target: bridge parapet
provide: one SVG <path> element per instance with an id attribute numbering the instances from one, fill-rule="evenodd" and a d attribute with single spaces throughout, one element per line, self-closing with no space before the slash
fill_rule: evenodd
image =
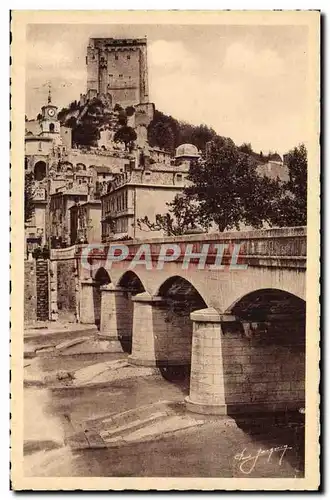
<path id="1" fill-rule="evenodd" d="M 203 252 L 207 254 L 206 264 L 213 264 L 221 244 L 225 247 L 224 254 L 224 263 L 229 263 L 234 247 L 241 257 L 248 266 L 287 267 L 300 268 L 305 269 L 306 265 L 307 239 L 306 227 L 291 227 L 283 228 L 233 232 L 198 234 L 145 239 L 141 240 L 114 241 L 106 244 L 78 245 L 66 249 L 52 250 L 51 258 L 56 261 L 75 257 L 78 258 L 82 255 L 88 256 L 94 260 L 102 260 L 106 261 L 110 247 L 123 246 L 128 248 L 127 255 L 120 260 L 127 261 L 132 260 L 143 244 L 148 249 L 152 262 L 157 261 L 164 245 L 168 247 L 175 246 L 181 249 L 175 261 L 182 262 L 187 250 L 193 254 Z M 191 259 L 192 264 L 195 259 Z"/>

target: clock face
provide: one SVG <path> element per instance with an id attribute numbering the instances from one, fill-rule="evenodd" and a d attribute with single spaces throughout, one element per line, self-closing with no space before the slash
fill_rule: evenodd
<path id="1" fill-rule="evenodd" d="M 52 117 L 54 116 L 55 112 L 53 109 L 49 109 L 48 111 L 48 115 Z"/>

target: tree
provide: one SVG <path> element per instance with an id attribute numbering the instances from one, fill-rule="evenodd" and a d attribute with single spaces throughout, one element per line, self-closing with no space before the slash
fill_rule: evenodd
<path id="1" fill-rule="evenodd" d="M 25 173 L 24 196 L 24 213 L 25 223 L 26 223 L 30 222 L 34 213 L 34 202 L 33 204 L 34 189 L 33 185 L 34 177 L 32 172 L 27 172 Z"/>
<path id="2" fill-rule="evenodd" d="M 239 151 L 240 151 L 247 154 L 251 155 L 253 154 L 253 150 L 251 144 L 252 143 L 243 143 L 242 145 L 238 147 Z"/>
<path id="3" fill-rule="evenodd" d="M 282 193 L 279 197 L 276 204 L 276 210 L 273 215 L 272 222 L 280 227 L 285 226 L 301 226 L 307 224 L 307 168 L 308 164 L 307 159 L 307 150 L 304 144 L 302 144 L 290 151 L 287 156 L 287 165 L 289 173 L 289 178 L 288 182 L 284 183 L 282 189 Z"/>
<path id="4" fill-rule="evenodd" d="M 137 225 L 140 230 L 149 231 L 163 231 L 164 234 L 168 236 L 175 236 L 189 233 L 190 232 L 202 232 L 207 229 L 208 225 L 207 221 L 199 215 L 198 205 L 195 200 L 182 194 L 175 196 L 173 201 L 166 204 L 169 208 L 168 212 L 164 214 L 157 214 L 155 217 L 155 222 L 153 222 L 146 216 L 137 220 Z"/>
<path id="5" fill-rule="evenodd" d="M 193 162 L 190 167 L 188 178 L 191 182 L 190 186 L 185 187 L 182 195 L 176 196 L 172 203 L 168 204 L 169 209 L 166 214 L 157 214 L 155 222 L 150 222 L 147 217 L 137 221 L 152 231 L 162 230 L 168 235 L 179 235 L 190 231 L 207 230 L 212 223 L 216 224 L 220 232 L 235 228 L 239 230 L 243 224 L 258 228 L 262 227 L 264 223 L 271 223 L 278 210 L 278 201 L 283 189 L 278 179 L 274 180 L 267 177 L 261 177 L 256 170 L 256 164 L 251 156 L 241 152 L 229 138 L 218 137 L 215 141 L 211 142 L 206 156 L 201 160 Z"/>
<path id="6" fill-rule="evenodd" d="M 71 116 L 66 123 L 66 126 L 73 129 L 76 127 L 77 123 L 77 121 L 75 117 L 73 116 Z"/>
<path id="7" fill-rule="evenodd" d="M 96 146 L 98 140 L 100 135 L 98 128 L 93 122 L 89 120 L 85 120 L 84 122 L 76 125 L 72 130 L 72 139 L 73 143 L 81 145 L 90 146 Z"/>
<path id="8" fill-rule="evenodd" d="M 169 150 L 169 151 L 174 152 L 175 148 L 181 144 L 186 143 L 192 143 L 200 150 L 204 151 L 206 147 L 206 143 L 216 138 L 217 134 L 213 129 L 203 125 L 196 126 L 182 121 L 177 120 L 171 116 L 166 115 L 158 110 L 156 110 L 152 121 L 148 127 L 148 140 L 151 146 Z"/>
<path id="9" fill-rule="evenodd" d="M 121 142 L 125 144 L 125 150 L 132 149 L 133 143 L 137 138 L 137 134 L 133 128 L 126 126 L 124 126 L 117 130 L 117 131 L 114 136 L 114 141 L 117 142 Z"/>
<path id="10" fill-rule="evenodd" d="M 235 228 L 239 230 L 242 224 L 258 228 L 270 221 L 270 217 L 274 208 L 274 201 L 279 194 L 281 187 L 279 181 L 259 176 L 256 170 L 256 164 L 251 156 L 240 151 L 235 145 L 231 139 L 222 137 L 211 142 L 206 157 L 201 161 L 193 163 L 190 168 L 188 178 L 193 184 L 184 190 L 188 197 L 193 196 L 199 203 L 199 212 L 202 217 L 213 222 L 217 225 L 220 232 Z"/>
<path id="11" fill-rule="evenodd" d="M 122 106 L 117 103 L 116 103 L 114 107 L 114 111 L 117 112 L 119 112 L 123 110 Z"/>
<path id="12" fill-rule="evenodd" d="M 135 108 L 132 106 L 127 106 L 125 110 L 127 118 L 128 117 L 133 116 L 135 112 Z"/>
<path id="13" fill-rule="evenodd" d="M 203 124 L 193 128 L 192 134 L 190 142 L 196 146 L 199 150 L 204 151 L 205 151 L 207 143 L 215 139 L 217 136 L 216 132 L 211 128 L 207 127 L 207 126 Z"/>
<path id="14" fill-rule="evenodd" d="M 123 127 L 127 125 L 127 116 L 125 111 L 123 110 L 119 112 L 118 121 L 118 126 L 119 124 L 122 128 Z"/>
<path id="15" fill-rule="evenodd" d="M 151 122 L 148 127 L 148 141 L 150 146 L 165 149 L 173 153 L 176 145 L 175 128 L 169 117 L 156 110 L 154 118 Z"/>

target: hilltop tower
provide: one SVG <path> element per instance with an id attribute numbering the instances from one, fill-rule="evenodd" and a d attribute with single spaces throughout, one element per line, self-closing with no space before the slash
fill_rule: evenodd
<path id="1" fill-rule="evenodd" d="M 86 62 L 87 66 L 87 97 L 90 98 L 100 95 L 107 95 L 113 106 L 118 104 L 124 107 L 134 105 L 141 103 L 148 103 L 149 99 L 148 82 L 147 57 L 147 38 L 137 39 L 91 38 L 90 38 L 87 50 Z"/>

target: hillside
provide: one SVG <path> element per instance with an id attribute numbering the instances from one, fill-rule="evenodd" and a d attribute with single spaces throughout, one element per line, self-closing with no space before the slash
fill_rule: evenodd
<path id="1" fill-rule="evenodd" d="M 58 114 L 61 124 L 72 128 L 72 134 L 73 144 L 77 146 L 97 146 L 97 141 L 100 137 L 100 131 L 107 128 L 117 132 L 120 128 L 127 127 L 129 118 L 134 112 L 134 108 L 130 107 L 125 109 L 118 105 L 112 110 L 104 98 L 95 98 L 82 105 L 75 101 L 70 104 L 67 108 L 63 108 Z M 174 154 L 175 148 L 184 143 L 190 143 L 195 145 L 200 151 L 204 152 L 206 147 L 207 142 L 219 137 L 215 130 L 205 124 L 195 125 L 179 120 L 158 110 L 155 110 L 154 118 L 148 127 L 148 139 L 150 146 L 156 147 L 170 151 Z M 254 152 L 250 144 L 245 143 L 238 147 L 241 151 L 251 156 L 257 163 L 262 164 L 279 156 L 275 153 L 270 153 L 266 155 Z"/>

